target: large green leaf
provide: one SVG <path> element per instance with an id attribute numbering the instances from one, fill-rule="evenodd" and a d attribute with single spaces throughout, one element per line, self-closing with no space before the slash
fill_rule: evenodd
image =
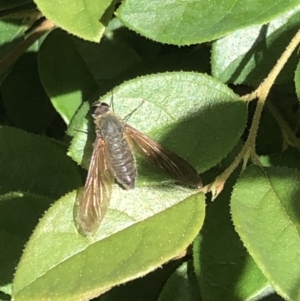
<path id="1" fill-rule="evenodd" d="M 179 45 L 186 45 L 210 41 L 223 36 L 237 29 L 244 28 L 250 25 L 259 24 L 265 24 L 277 16 L 293 8 L 300 3 L 296 0 L 291 0 L 283 2 L 278 0 L 250 1 L 246 0 L 232 1 L 186 1 L 180 0 L 166 1 L 154 0 L 150 1 L 146 0 L 128 0 L 123 2 L 117 11 L 117 16 L 126 26 L 147 37 L 163 43 L 167 43 Z"/>
<path id="2" fill-rule="evenodd" d="M 157 300 L 157 296 L 158 296 L 163 286 L 167 280 L 174 271 L 180 264 L 180 261 L 176 260 L 173 260 L 163 265 L 163 267 L 156 270 L 142 277 L 113 288 L 109 291 L 101 296 L 98 300 L 105 301 L 112 301 L 117 300 L 130 301 L 134 300 L 153 301 Z"/>
<path id="3" fill-rule="evenodd" d="M 300 210 L 299 195 L 300 173 L 296 170 L 284 168 L 261 168 L 252 166 L 246 169 L 238 181 L 234 188 L 231 203 L 232 216 L 236 229 L 248 250 L 263 273 L 270 283 L 279 294 L 287 300 L 291 300 L 295 301 L 300 300 L 299 286 L 300 268 L 300 240 L 299 236 L 300 224 L 300 219 L 299 214 Z"/>
<path id="4" fill-rule="evenodd" d="M 137 111 L 132 114 L 127 122 L 142 132 L 147 134 L 151 137 L 187 160 L 200 172 L 204 171 L 213 166 L 226 156 L 231 149 L 235 146 L 243 131 L 246 123 L 246 104 L 239 100 L 237 96 L 223 84 L 218 82 L 206 75 L 188 72 L 175 72 L 171 73 L 164 73 L 142 77 L 126 82 L 99 100 L 109 103 L 113 100 L 114 110 L 122 119 L 138 107 Z M 87 167 L 90 157 L 93 144 L 95 140 L 94 129 L 88 109 L 88 105 L 84 105 L 78 112 L 69 131 L 75 137 L 70 148 L 69 153 L 75 161 Z M 142 165 L 139 171 L 139 182 L 146 184 L 153 176 L 153 170 L 149 171 L 149 167 Z M 90 122 L 87 127 L 86 115 Z"/>
<path id="5" fill-rule="evenodd" d="M 60 301 L 90 299 L 119 284 L 146 274 L 177 255 L 188 246 L 197 234 L 203 224 L 205 207 L 204 197 L 201 193 L 182 200 L 193 192 L 177 187 L 162 186 L 153 188 L 137 188 L 131 192 L 115 187 L 110 208 L 96 237 L 92 238 L 85 238 L 77 233 L 73 219 L 73 209 L 76 193 L 74 192 L 66 196 L 56 203 L 44 216 L 27 245 L 15 276 L 13 288 L 13 300 L 53 300 Z"/>

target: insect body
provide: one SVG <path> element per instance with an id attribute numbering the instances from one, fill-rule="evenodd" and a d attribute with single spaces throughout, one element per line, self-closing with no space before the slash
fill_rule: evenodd
<path id="1" fill-rule="evenodd" d="M 187 185 L 200 188 L 202 183 L 198 173 L 189 163 L 174 153 L 166 149 L 155 141 L 124 122 L 119 117 L 109 110 L 109 106 L 105 103 L 96 103 L 93 115 L 96 131 L 96 138 L 85 185 L 83 193 L 79 198 L 78 205 L 78 215 L 77 220 L 80 231 L 87 235 L 93 235 L 97 231 L 104 216 L 107 210 L 111 195 L 112 187 L 115 178 L 125 189 L 130 189 L 134 188 L 137 173 L 135 161 L 131 147 L 132 144 L 137 150 L 146 160 L 166 173 L 178 181 Z"/>
<path id="2" fill-rule="evenodd" d="M 135 187 L 136 173 L 136 169 L 135 160 L 132 151 L 128 142 L 126 138 L 125 132 L 125 128 L 123 122 L 113 113 L 109 109 L 108 105 L 106 103 L 102 103 L 97 106 L 95 111 L 93 115 L 96 127 L 96 131 L 97 139 L 103 139 L 106 145 L 107 153 L 108 157 L 107 160 L 110 165 L 110 169 L 114 176 L 120 184 L 127 189 L 131 189 Z"/>

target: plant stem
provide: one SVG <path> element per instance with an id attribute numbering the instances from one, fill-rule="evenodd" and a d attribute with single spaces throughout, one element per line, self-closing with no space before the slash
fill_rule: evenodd
<path id="1" fill-rule="evenodd" d="M 243 168 L 245 168 L 248 160 L 250 157 L 254 164 L 259 164 L 255 149 L 256 149 L 256 139 L 262 112 L 271 88 L 280 72 L 293 52 L 300 42 L 300 29 L 293 38 L 288 46 L 277 62 L 276 64 L 267 77 L 254 92 L 253 92 L 240 98 L 247 102 L 257 98 L 258 100 L 253 119 L 246 142 L 240 152 L 228 168 L 220 175 L 216 178 L 214 182 L 208 185 L 202 190 L 205 192 L 211 190 L 214 198 L 220 193 L 226 181 L 239 164 L 244 160 Z M 269 105 L 270 110 L 275 118 L 283 127 L 286 133 L 288 133 L 287 137 L 293 140 L 297 146 L 296 147 L 300 149 L 300 143 L 295 135 L 287 125 L 284 120 L 272 105 Z"/>

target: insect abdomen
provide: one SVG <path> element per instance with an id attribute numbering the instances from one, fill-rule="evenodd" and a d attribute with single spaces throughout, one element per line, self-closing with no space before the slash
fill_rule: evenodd
<path id="1" fill-rule="evenodd" d="M 108 148 L 109 152 L 114 175 L 118 182 L 122 184 L 126 189 L 130 189 L 134 188 L 135 184 L 136 176 L 136 167 L 135 160 L 129 145 L 125 137 L 123 136 L 112 137 L 108 143 Z"/>
<path id="2" fill-rule="evenodd" d="M 107 150 L 110 158 L 110 163 L 112 171 L 115 177 L 119 183 L 127 189 L 131 189 L 135 187 L 136 174 L 136 166 L 134 157 L 131 149 L 125 137 L 125 130 L 122 124 L 114 115 L 110 114 L 105 116 L 101 119 L 102 123 L 100 127 L 100 136 L 104 139 L 107 146 Z"/>

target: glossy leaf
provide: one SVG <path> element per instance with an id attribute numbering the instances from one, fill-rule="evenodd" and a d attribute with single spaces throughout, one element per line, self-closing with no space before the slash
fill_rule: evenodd
<path id="1" fill-rule="evenodd" d="M 13 291 L 14 300 L 64 300 L 80 300 L 97 296 L 113 286 L 141 276 L 155 269 L 165 262 L 176 256 L 190 244 L 203 224 L 205 205 L 203 194 L 193 195 L 184 200 L 185 196 L 191 195 L 192 190 L 183 190 L 183 188 L 158 186 L 154 188 L 137 188 L 131 191 L 125 191 L 119 188 L 114 189 L 111 205 L 96 238 L 85 238 L 78 234 L 75 228 L 73 218 L 73 209 L 75 198 L 74 192 L 61 199 L 44 216 L 27 245 L 15 276 Z"/>
<path id="2" fill-rule="evenodd" d="M 235 146 L 244 129 L 246 121 L 246 104 L 238 100 L 237 96 L 225 86 L 206 75 L 186 72 L 173 72 L 141 77 L 127 82 L 119 86 L 99 100 L 109 103 L 113 100 L 114 111 L 122 118 L 128 116 L 135 108 L 139 107 L 137 111 L 132 114 L 126 122 L 160 143 L 167 148 L 184 158 L 201 173 L 214 165 L 227 155 L 230 150 Z M 93 143 L 95 138 L 94 130 L 87 104 L 77 113 L 81 116 L 86 115 L 90 121 L 87 128 L 87 120 L 83 119 L 81 125 L 76 117 L 76 129 L 72 124 L 74 138 L 69 153 L 73 159 L 87 168 L 89 162 Z M 152 169 L 145 165 L 144 160 L 141 167 L 138 179 L 139 183 L 146 184 L 151 178 L 155 180 Z"/>
<path id="3" fill-rule="evenodd" d="M 228 82 L 238 84 L 248 84 L 252 86 L 258 85 L 267 75 L 276 63 L 281 54 L 285 49 L 291 39 L 297 31 L 300 23 L 299 19 L 300 11 L 299 5 L 287 13 L 281 15 L 267 25 L 257 25 L 236 31 L 232 34 L 220 39 L 214 43 L 212 55 L 212 71 L 214 76 L 224 82 Z M 294 76 L 295 64 L 297 58 L 296 52 L 289 60 L 279 76 L 277 82 L 281 82 L 285 83 Z"/>
<path id="4" fill-rule="evenodd" d="M 284 168 L 269 168 L 249 167 L 243 173 L 235 186 L 232 197 L 231 204 L 232 216 L 235 227 L 249 252 L 270 283 L 279 294 L 287 300 L 291 300 L 295 301 L 300 300 L 299 288 L 300 262 L 300 244 L 299 231 L 300 227 L 299 208 L 299 193 L 300 173 L 296 170 Z"/>
<path id="5" fill-rule="evenodd" d="M 99 41 L 103 34 L 106 26 L 112 14 L 114 6 L 114 1 L 112 0 L 91 1 L 73 0 L 60 1 L 53 3 L 46 0 L 34 0 L 40 10 L 48 19 L 52 21 L 61 28 L 77 36 L 89 41 L 99 42 Z"/>
<path id="6" fill-rule="evenodd" d="M 187 45 L 209 41 L 219 38 L 235 30 L 256 24 L 265 24 L 277 16 L 284 13 L 298 5 L 298 1 L 294 0 L 290 0 L 285 2 L 268 0 L 262 1 L 250 1 L 245 0 L 235 1 L 225 1 L 221 2 L 217 0 L 207 2 L 205 1 L 184 1 L 180 0 L 170 1 L 162 1 L 156 0 L 152 1 L 142 0 L 126 0 L 119 8 L 116 13 L 118 18 L 127 26 L 131 29 L 147 37 L 159 42 L 180 45 Z"/>

